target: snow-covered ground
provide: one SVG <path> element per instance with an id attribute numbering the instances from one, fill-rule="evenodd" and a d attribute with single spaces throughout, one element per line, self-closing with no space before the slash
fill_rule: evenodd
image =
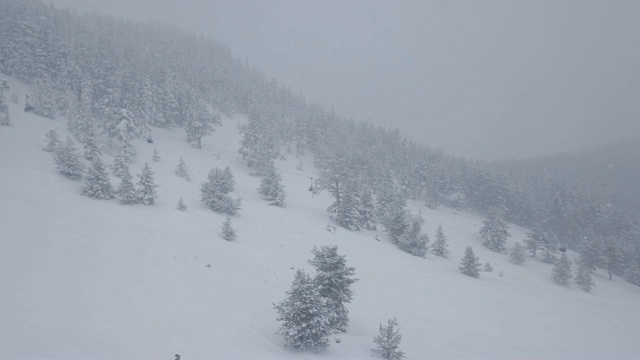
<path id="1" fill-rule="evenodd" d="M 613 359 L 640 358 L 640 289 L 598 272 L 592 293 L 583 292 L 575 284 L 563 288 L 550 280 L 551 266 L 529 258 L 525 266 L 512 265 L 505 255 L 495 254 L 481 246 L 476 234 L 483 219 L 478 215 L 450 210 L 429 210 L 417 202 L 411 205 L 426 218 L 425 231 L 432 237 L 440 223 L 450 242 L 451 260 L 428 255 L 424 260 L 400 251 L 380 233 L 377 242 L 375 232 L 328 231 L 329 217 L 325 210 L 331 201 L 327 193 L 314 196 L 307 189 L 314 173 L 311 158 L 304 159 L 304 171 L 297 170 L 295 156 L 277 162 L 288 193 L 286 209 L 268 206 L 257 193 L 258 179 L 251 176 L 236 152 L 240 138 L 236 125 L 243 117 L 223 118 L 223 126 L 204 140 L 204 150 L 194 149 L 183 140 L 182 129 L 153 130 L 154 143 L 137 142 L 138 159 L 132 172 L 136 173 L 148 161 L 155 173 L 159 196 L 156 206 L 119 205 L 117 201 L 99 201 L 80 195 L 81 182 L 69 180 L 57 172 L 50 154 L 42 151 L 45 132 L 55 127 L 63 140 L 66 134 L 64 119 L 51 120 L 22 112 L 23 102 L 9 104 L 13 127 L 0 127 L 0 358 L 101 358 L 172 359 L 177 352 L 184 359 L 369 358 L 379 323 L 396 315 L 403 338 L 401 346 L 409 359 L 437 358 L 548 359 Z M 283 299 L 297 267 L 313 270 L 307 262 L 314 246 L 335 244 L 357 270 L 354 302 L 348 305 L 351 317 L 350 330 L 321 354 L 299 353 L 285 348 L 281 337 L 273 333 L 278 326 L 272 304 Z M 198 189 L 211 168 L 231 165 L 237 184 L 235 195 L 243 197 L 242 210 L 232 221 L 239 234 L 236 242 L 222 240 L 220 230 L 224 217 L 201 206 Z M 490 261 L 495 271 L 482 273 L 480 280 L 464 276 L 457 269 L 465 247 L 471 244 L 482 262 Z M 179 157 L 183 155 L 191 174 L 191 183 L 173 175 Z M 525 238 L 525 229 L 512 225 L 510 245 Z M 11 91 L 22 95 L 29 89 L 11 80 Z M 175 209 L 181 196 L 188 207 L 186 213 Z M 156 164 L 151 160 L 154 147 L 163 159 Z"/>

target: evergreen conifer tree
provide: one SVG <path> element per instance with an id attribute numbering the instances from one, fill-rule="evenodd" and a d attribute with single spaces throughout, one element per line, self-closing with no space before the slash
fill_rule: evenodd
<path id="1" fill-rule="evenodd" d="M 534 227 L 533 231 L 529 232 L 526 239 L 524 239 L 525 248 L 530 252 L 532 257 L 536 256 L 537 251 L 543 249 L 546 242 L 544 235 L 539 229 L 535 228 Z"/>
<path id="2" fill-rule="evenodd" d="M 483 267 L 483 271 L 488 272 L 492 272 L 493 270 L 493 268 L 491 264 L 489 263 L 491 262 L 486 262 Z"/>
<path id="3" fill-rule="evenodd" d="M 67 137 L 64 145 L 58 147 L 54 152 L 54 159 L 59 172 L 73 179 L 81 178 L 84 174 L 85 165 L 81 161 L 77 150 L 70 136 Z"/>
<path id="4" fill-rule="evenodd" d="M 552 271 L 552 278 L 558 283 L 565 286 L 569 284 L 569 281 L 572 277 L 572 263 L 565 253 L 562 253 L 561 257 L 557 260 L 555 265 Z"/>
<path id="5" fill-rule="evenodd" d="M 295 349 L 300 351 L 307 350 L 320 350 L 329 346 L 328 336 L 333 332 L 329 322 L 329 317 L 325 305 L 325 301 L 320 295 L 316 286 L 309 276 L 304 271 L 299 269 L 296 273 L 294 280 L 289 291 L 287 291 L 287 298 L 279 304 L 274 306 L 278 314 L 277 321 L 283 321 L 277 332 L 285 337 L 285 341 Z"/>
<path id="6" fill-rule="evenodd" d="M 228 241 L 233 241 L 237 238 L 236 230 L 232 228 L 231 217 L 227 216 L 222 226 L 222 238 Z"/>
<path id="7" fill-rule="evenodd" d="M 355 182 L 347 180 L 344 180 L 340 197 L 336 198 L 335 202 L 327 208 L 327 211 L 331 213 L 335 213 L 335 220 L 338 225 L 349 230 L 360 230 L 362 222 L 360 216 L 360 211 L 361 207 Z"/>
<path id="8" fill-rule="evenodd" d="M 4 80 L 0 85 L 0 125 L 5 126 L 11 126 L 11 121 L 9 115 L 9 111 L 4 94 L 5 91 L 8 90 L 8 86 Z"/>
<path id="9" fill-rule="evenodd" d="M 82 189 L 82 194 L 97 199 L 110 199 L 114 197 L 114 191 L 109 179 L 107 171 L 102 161 L 98 156 L 92 161 L 92 165 L 89 169 L 85 178 L 85 183 Z"/>
<path id="10" fill-rule="evenodd" d="M 505 223 L 500 218 L 500 217 L 496 211 L 490 211 L 488 218 L 483 222 L 484 226 L 480 231 L 480 235 L 483 241 L 483 245 L 487 246 L 491 251 L 498 252 L 506 251 L 505 250 L 506 239 L 510 236 Z"/>
<path id="11" fill-rule="evenodd" d="M 359 193 L 360 205 L 359 213 L 360 227 L 369 230 L 377 230 L 376 221 L 377 223 L 378 215 L 377 206 L 371 189 L 368 185 L 361 184 Z"/>
<path id="12" fill-rule="evenodd" d="M 122 150 L 122 154 L 124 161 L 128 164 L 134 164 L 136 160 L 137 156 L 137 153 L 135 148 L 131 142 L 127 140 L 127 143 L 126 141 Z"/>
<path id="13" fill-rule="evenodd" d="M 178 203 L 177 205 L 177 209 L 181 211 L 185 211 L 187 208 L 187 207 L 182 198 L 180 198 Z"/>
<path id="14" fill-rule="evenodd" d="M 177 176 L 182 178 L 186 180 L 186 181 L 190 181 L 190 179 L 187 167 L 185 162 L 182 156 L 181 156 L 179 160 L 178 164 L 176 168 L 175 173 Z"/>
<path id="15" fill-rule="evenodd" d="M 95 161 L 93 160 L 101 156 L 102 154 L 99 148 L 96 140 L 94 136 L 87 136 L 84 143 L 84 158 L 90 161 Z"/>
<path id="16" fill-rule="evenodd" d="M 422 224 L 424 223 L 424 219 L 419 215 L 411 216 L 409 226 L 397 240 L 397 244 L 400 249 L 411 254 L 412 255 L 420 257 L 425 257 L 428 251 L 428 244 L 429 240 L 428 235 L 422 233 Z"/>
<path id="17" fill-rule="evenodd" d="M 578 261 L 579 265 L 586 267 L 590 272 L 594 272 L 598 266 L 601 266 L 603 258 L 601 242 L 596 237 L 592 235 L 590 238 L 585 240 L 581 247 L 580 256 Z"/>
<path id="18" fill-rule="evenodd" d="M 337 254 L 337 246 L 324 246 L 319 249 L 315 248 L 312 251 L 315 257 L 308 262 L 316 269 L 317 274 L 314 279 L 314 283 L 322 297 L 326 299 L 326 307 L 329 311 L 329 324 L 334 333 L 346 332 L 349 321 L 348 310 L 344 304 L 350 303 L 353 297 L 353 292 L 349 287 L 359 279 L 354 278 L 356 268 L 347 266 L 345 256 Z"/>
<path id="19" fill-rule="evenodd" d="M 441 225 L 440 224 L 436 232 L 435 239 L 436 239 L 434 243 L 431 247 L 431 253 L 437 256 L 441 257 L 448 258 L 449 255 L 447 239 L 445 236 Z"/>
<path id="20" fill-rule="evenodd" d="M 510 259 L 514 264 L 521 265 L 525 263 L 526 261 L 526 248 L 523 246 L 518 242 L 516 242 L 512 248 L 509 254 Z"/>
<path id="21" fill-rule="evenodd" d="M 581 264 L 578 267 L 577 273 L 575 279 L 576 283 L 585 291 L 590 292 L 594 283 L 592 278 L 590 269 L 586 266 Z"/>
<path id="22" fill-rule="evenodd" d="M 47 152 L 55 152 L 55 151 L 61 144 L 58 135 L 57 131 L 54 129 L 50 129 L 45 135 L 47 144 L 43 150 Z"/>
<path id="23" fill-rule="evenodd" d="M 139 176 L 138 188 L 137 189 L 138 201 L 145 205 L 151 205 L 155 203 L 155 199 L 157 199 L 157 195 L 156 188 L 159 186 L 155 184 L 152 171 L 148 164 L 145 164 Z"/>
<path id="24" fill-rule="evenodd" d="M 462 259 L 460 264 L 459 269 L 462 273 L 468 276 L 478 278 L 480 275 L 480 267 L 481 267 L 478 256 L 476 257 L 472 249 L 469 245 L 465 250 L 464 255 Z"/>
<path id="25" fill-rule="evenodd" d="M 209 173 L 206 180 L 201 186 L 201 201 L 208 207 L 217 212 L 229 215 L 236 215 L 240 208 L 240 199 L 232 199 L 228 193 L 234 190 L 235 183 L 232 173 L 226 169 L 223 171 L 218 168 L 214 168 Z"/>
<path id="26" fill-rule="evenodd" d="M 125 166 L 120 177 L 121 181 L 117 189 L 117 193 L 121 204 L 133 204 L 139 202 L 138 194 L 135 187 L 133 182 L 133 178 L 127 165 Z"/>
<path id="27" fill-rule="evenodd" d="M 623 268 L 622 261 L 622 255 L 617 245 L 614 240 L 610 237 L 605 245 L 603 257 L 604 265 L 611 280 L 614 273 L 618 273 Z"/>
<path id="28" fill-rule="evenodd" d="M 379 335 L 375 336 L 373 341 L 376 345 L 376 349 L 372 349 L 373 354 L 388 360 L 400 360 L 405 358 L 404 353 L 398 349 L 402 338 L 397 327 L 398 325 L 395 317 L 392 319 L 388 319 L 386 327 L 380 324 L 379 329 Z"/>
<path id="29" fill-rule="evenodd" d="M 111 168 L 113 175 L 121 179 L 125 171 L 125 169 L 128 169 L 128 164 L 125 159 L 125 157 L 122 153 L 118 153 L 115 157 L 113 162 L 111 166 Z"/>
<path id="30" fill-rule="evenodd" d="M 161 158 L 157 149 L 155 147 L 153 153 L 152 158 L 153 162 L 158 162 L 162 159 Z"/>
<path id="31" fill-rule="evenodd" d="M 258 191 L 268 203 L 270 205 L 284 207 L 286 194 L 282 182 L 280 175 L 276 171 L 273 162 L 271 162 L 266 168 L 259 187 Z"/>

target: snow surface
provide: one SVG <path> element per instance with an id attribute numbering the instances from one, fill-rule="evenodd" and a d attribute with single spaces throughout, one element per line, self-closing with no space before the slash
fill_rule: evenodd
<path id="1" fill-rule="evenodd" d="M 116 201 L 96 200 L 80 195 L 81 181 L 72 181 L 57 173 L 51 155 L 42 150 L 46 132 L 55 127 L 63 140 L 66 135 L 64 119 L 51 120 L 22 112 L 23 104 L 9 104 L 13 127 L 0 127 L 0 358 L 87 358 L 172 359 L 177 352 L 184 359 L 369 358 L 379 324 L 396 315 L 403 337 L 401 348 L 409 359 L 437 358 L 548 359 L 627 359 L 640 358 L 640 289 L 598 272 L 593 293 L 586 293 L 574 284 L 565 288 L 550 281 L 551 266 L 529 258 L 524 267 L 509 263 L 507 256 L 489 252 L 476 236 L 483 218 L 478 215 L 450 210 L 432 210 L 413 202 L 413 211 L 421 211 L 426 220 L 424 229 L 432 238 L 441 223 L 450 243 L 451 260 L 428 255 L 424 260 L 398 250 L 382 233 L 371 232 L 327 231 L 330 217 L 325 211 L 331 200 L 326 193 L 313 196 L 308 190 L 310 177 L 315 175 L 310 156 L 304 159 L 304 171 L 297 170 L 295 155 L 277 163 L 288 193 L 286 209 L 268 206 L 257 193 L 259 179 L 251 176 L 236 152 L 240 139 L 236 126 L 243 118 L 223 118 L 223 125 L 203 141 L 203 151 L 188 146 L 180 129 L 153 130 L 154 143 L 137 142 L 138 159 L 131 172 L 136 174 L 147 161 L 155 172 L 159 198 L 155 206 L 121 205 Z M 321 354 L 295 352 L 285 347 L 282 338 L 274 333 L 278 325 L 272 303 L 282 301 L 298 267 L 313 272 L 307 261 L 314 246 L 337 245 L 357 274 L 354 302 L 348 305 L 352 321 L 348 332 Z M 204 208 L 199 202 L 199 188 L 211 167 L 231 165 L 237 184 L 235 195 L 243 198 L 241 213 L 232 219 L 239 236 L 236 242 L 223 241 L 220 231 L 224 216 Z M 457 269 L 465 247 L 471 244 L 482 263 L 490 261 L 495 271 L 481 273 L 480 280 L 464 276 Z M 188 182 L 173 174 L 181 155 L 186 161 L 192 181 Z M 525 230 L 511 224 L 509 246 L 525 237 Z M 28 88 L 10 78 L 11 91 L 23 97 Z M 185 213 L 177 210 L 176 205 L 181 196 L 188 207 Z M 158 164 L 151 161 L 153 149 L 157 148 L 162 159 Z M 103 157 L 110 164 L 113 157 Z"/>

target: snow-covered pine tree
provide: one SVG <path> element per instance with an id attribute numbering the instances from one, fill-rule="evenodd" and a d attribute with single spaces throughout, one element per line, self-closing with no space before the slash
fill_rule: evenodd
<path id="1" fill-rule="evenodd" d="M 376 222 L 377 224 L 378 215 L 377 206 L 371 188 L 365 184 L 360 184 L 359 196 L 360 202 L 359 216 L 360 222 L 360 227 L 369 230 L 377 230 Z"/>
<path id="2" fill-rule="evenodd" d="M 561 257 L 557 260 L 555 265 L 552 271 L 552 278 L 558 283 L 562 285 L 568 285 L 570 280 L 572 277 L 572 261 L 567 257 L 566 253 L 562 253 Z"/>
<path id="3" fill-rule="evenodd" d="M 220 125 L 221 123 L 219 115 L 209 113 L 204 102 L 198 97 L 194 97 L 187 111 L 187 117 L 185 121 L 184 127 L 187 135 L 186 140 L 198 149 L 202 149 L 202 138 L 213 133 L 214 129 L 214 125 Z"/>
<path id="4" fill-rule="evenodd" d="M 395 210 L 393 213 L 389 213 L 383 223 L 386 232 L 392 240 L 396 245 L 400 238 L 408 229 L 411 225 L 411 215 L 407 209 L 403 207 L 403 208 Z"/>
<path id="5" fill-rule="evenodd" d="M 486 262 L 483 267 L 483 271 L 488 272 L 492 272 L 493 270 L 493 268 L 491 264 L 489 263 L 491 262 Z"/>
<path id="6" fill-rule="evenodd" d="M 335 220 L 338 225 L 349 230 L 360 230 L 362 222 L 360 218 L 360 214 L 361 206 L 356 183 L 350 180 L 344 180 L 343 183 L 340 197 L 336 198 L 335 202 L 328 207 L 327 212 L 335 214 Z"/>
<path id="7" fill-rule="evenodd" d="M 83 147 L 84 147 L 84 158 L 90 161 L 94 161 L 94 160 L 102 155 L 102 153 L 99 147 L 98 146 L 95 136 L 91 135 L 86 137 Z"/>
<path id="8" fill-rule="evenodd" d="M 47 152 L 54 152 L 61 144 L 60 140 L 59 139 L 57 131 L 54 129 L 50 129 L 45 135 L 47 144 L 43 150 Z"/>
<path id="9" fill-rule="evenodd" d="M 556 257 L 557 251 L 554 243 L 548 242 L 544 247 L 542 250 L 543 252 L 543 259 L 542 257 L 543 262 L 550 264 L 555 264 L 557 260 L 557 255 Z"/>
<path id="10" fill-rule="evenodd" d="M 237 236 L 236 231 L 232 226 L 231 217 L 227 216 L 224 222 L 223 222 L 221 230 L 223 239 L 224 239 L 228 241 L 233 241 L 235 240 Z"/>
<path id="11" fill-rule="evenodd" d="M 547 242 L 543 233 L 538 228 L 534 228 L 533 231 L 529 232 L 524 240 L 525 248 L 530 252 L 532 257 L 536 256 L 538 250 L 544 249 L 546 242 Z"/>
<path id="12" fill-rule="evenodd" d="M 113 175 L 121 179 L 125 171 L 125 169 L 128 169 L 128 164 L 125 159 L 125 157 L 122 153 L 118 153 L 115 157 L 113 162 L 111 166 L 111 168 Z"/>
<path id="13" fill-rule="evenodd" d="M 443 232 L 442 226 L 440 224 L 436 232 L 435 237 L 435 241 L 431 248 L 431 253 L 439 257 L 448 258 L 449 255 L 447 239 Z"/>
<path id="14" fill-rule="evenodd" d="M 507 238 L 510 237 L 506 224 L 501 220 L 497 211 L 490 211 L 488 217 L 483 223 L 484 225 L 479 232 L 484 245 L 494 252 L 502 252 L 506 250 L 505 246 Z"/>
<path id="15" fill-rule="evenodd" d="M 145 205 L 151 205 L 155 203 L 155 199 L 157 199 L 157 195 L 156 188 L 159 186 L 155 184 L 153 176 L 154 175 L 151 169 L 146 162 L 141 173 L 138 175 L 139 177 L 137 192 L 138 197 L 138 201 Z"/>
<path id="16" fill-rule="evenodd" d="M 614 273 L 618 275 L 623 268 L 622 259 L 622 255 L 616 243 L 613 238 L 609 238 L 605 245 L 603 257 L 604 266 L 606 269 L 611 280 Z"/>
<path id="17" fill-rule="evenodd" d="M 181 197 L 179 200 L 176 208 L 181 211 L 184 211 L 188 208 Z"/>
<path id="18" fill-rule="evenodd" d="M 480 269 L 481 265 L 480 264 L 479 259 L 474 253 L 472 247 L 468 246 L 465 250 L 464 255 L 462 259 L 460 264 L 459 269 L 462 273 L 468 276 L 478 278 L 480 275 Z"/>
<path id="19" fill-rule="evenodd" d="M 47 79 L 37 79 L 34 90 L 34 97 L 33 95 L 34 102 L 33 104 L 34 108 L 33 112 L 41 116 L 53 119 L 55 115 L 55 108 L 54 91 L 51 80 Z"/>
<path id="20" fill-rule="evenodd" d="M 283 322 L 276 333 L 283 335 L 287 343 L 297 350 L 301 351 L 309 349 L 312 350 L 320 350 L 329 346 L 328 336 L 333 332 L 329 322 L 329 315 L 325 307 L 325 300 L 320 295 L 316 286 L 312 280 L 303 270 L 299 269 L 296 273 L 294 280 L 289 291 L 287 291 L 287 298 L 279 304 L 274 306 L 278 314 L 277 321 Z"/>
<path id="21" fill-rule="evenodd" d="M 509 257 L 511 262 L 515 264 L 520 265 L 524 264 L 526 261 L 526 248 L 518 242 L 516 242 L 509 253 Z"/>
<path id="22" fill-rule="evenodd" d="M 178 164 L 176 168 L 175 173 L 177 176 L 182 178 L 186 180 L 186 181 L 190 181 L 190 179 L 188 171 L 187 166 L 182 156 L 181 156 L 179 160 Z"/>
<path id="23" fill-rule="evenodd" d="M 285 200 L 286 194 L 282 182 L 281 177 L 276 171 L 276 170 L 272 160 L 266 168 L 260 183 L 259 192 L 268 203 L 269 205 L 283 207 L 285 206 Z"/>
<path id="24" fill-rule="evenodd" d="M 82 194 L 97 199 L 110 199 L 114 197 L 114 191 L 109 179 L 107 171 L 100 157 L 96 157 L 88 171 L 86 176 L 84 185 L 82 188 Z"/>
<path id="25" fill-rule="evenodd" d="M 137 156 L 137 153 L 135 148 L 131 142 L 129 141 L 128 141 L 124 143 L 124 146 L 121 153 L 125 162 L 128 164 L 134 164 L 136 160 Z"/>
<path id="26" fill-rule="evenodd" d="M 234 190 L 234 183 L 233 176 L 230 171 L 223 171 L 218 168 L 214 168 L 209 173 L 206 180 L 201 186 L 201 201 L 208 207 L 217 212 L 229 215 L 236 215 L 240 208 L 240 199 L 232 199 L 228 193 Z"/>
<path id="27" fill-rule="evenodd" d="M 123 169 L 120 177 L 121 181 L 116 191 L 119 198 L 121 204 L 133 204 L 138 202 L 139 200 L 137 191 L 133 182 L 133 178 L 127 165 Z"/>
<path id="28" fill-rule="evenodd" d="M 582 244 L 578 264 L 583 266 L 587 268 L 590 272 L 594 272 L 598 266 L 602 265 L 603 259 L 602 248 L 601 243 L 596 236 L 592 235 Z"/>
<path id="29" fill-rule="evenodd" d="M 576 283 L 584 290 L 587 292 L 590 292 L 594 283 L 591 275 L 591 271 L 586 265 L 579 264 L 577 272 L 575 279 Z"/>
<path id="30" fill-rule="evenodd" d="M 162 159 L 161 158 L 157 149 L 158 148 L 154 148 L 153 154 L 152 157 L 153 162 L 158 162 Z"/>
<path id="31" fill-rule="evenodd" d="M 349 322 L 348 310 L 344 304 L 350 303 L 353 297 L 353 292 L 349 287 L 359 279 L 354 278 L 356 268 L 347 266 L 345 256 L 337 254 L 337 246 L 324 246 L 319 249 L 315 248 L 312 251 L 315 257 L 308 262 L 315 268 L 317 273 L 314 279 L 314 283 L 322 297 L 326 299 L 326 307 L 329 312 L 329 324 L 334 333 L 346 332 Z"/>
<path id="32" fill-rule="evenodd" d="M 379 324 L 379 335 L 374 337 L 373 341 L 377 348 L 372 349 L 373 355 L 381 357 L 388 360 L 400 360 L 405 358 L 404 353 L 398 349 L 402 338 L 399 332 L 397 320 L 395 317 L 393 319 L 389 319 L 386 326 Z"/>
<path id="33" fill-rule="evenodd" d="M 58 147 L 54 152 L 54 161 L 59 172 L 73 179 L 81 178 L 84 174 L 85 165 L 81 162 L 80 157 L 73 141 L 69 135 L 67 137 L 64 145 Z"/>
<path id="34" fill-rule="evenodd" d="M 429 240 L 428 235 L 421 232 L 424 221 L 421 215 L 411 216 L 409 226 L 397 240 L 397 244 L 400 249 L 412 255 L 420 257 L 425 257 L 428 251 L 428 244 Z"/>
<path id="35" fill-rule="evenodd" d="M 8 86 L 6 82 L 7 81 L 2 81 L 2 83 L 0 83 L 0 125 L 3 126 L 11 126 L 11 121 L 9 115 L 9 111 L 4 94 L 7 89 L 8 91 Z"/>

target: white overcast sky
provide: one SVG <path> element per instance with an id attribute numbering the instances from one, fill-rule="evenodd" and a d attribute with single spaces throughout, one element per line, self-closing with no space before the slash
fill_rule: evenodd
<path id="1" fill-rule="evenodd" d="M 412 138 L 454 154 L 475 158 L 506 158 L 541 155 L 592 147 L 621 138 L 640 136 L 640 0 L 506 0 L 502 1 L 352 0 L 52 0 L 58 6 L 101 12 L 138 20 L 154 19 L 208 34 L 228 44 L 238 58 L 247 59 L 270 77 L 305 94 L 309 102 L 318 102 L 334 107 L 340 114 L 397 128 Z"/>

